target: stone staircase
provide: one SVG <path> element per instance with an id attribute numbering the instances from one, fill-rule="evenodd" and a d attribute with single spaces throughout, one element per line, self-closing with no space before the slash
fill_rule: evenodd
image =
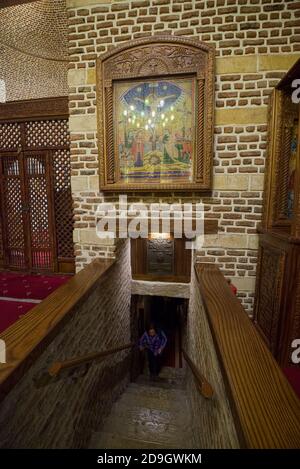
<path id="1" fill-rule="evenodd" d="M 106 449 L 179 449 L 192 447 L 191 428 L 191 417 L 189 411 L 185 387 L 184 370 L 164 367 L 156 381 L 150 381 L 149 377 L 141 374 L 135 383 L 130 383 L 124 392 L 114 405 L 110 414 L 105 421 L 101 432 L 94 433 L 89 448 Z"/>

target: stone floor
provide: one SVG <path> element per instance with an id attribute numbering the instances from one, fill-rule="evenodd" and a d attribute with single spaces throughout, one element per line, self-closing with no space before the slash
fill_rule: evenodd
<path id="1" fill-rule="evenodd" d="M 111 413 L 105 421 L 101 432 L 94 433 L 89 448 L 114 449 L 154 449 L 191 448 L 191 418 L 187 404 L 187 397 L 184 384 L 184 373 L 182 369 L 164 367 L 157 381 L 150 381 L 149 376 L 141 375 L 135 383 L 130 383 L 123 394 L 115 403 Z"/>

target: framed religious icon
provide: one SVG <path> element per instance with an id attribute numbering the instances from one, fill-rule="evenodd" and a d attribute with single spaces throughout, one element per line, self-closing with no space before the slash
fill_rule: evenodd
<path id="1" fill-rule="evenodd" d="M 299 144 L 300 126 L 300 106 L 293 97 L 293 93 L 294 89 L 292 85 L 293 81 L 292 77 L 297 77 L 299 73 L 300 61 L 295 64 L 291 71 L 282 79 L 273 91 L 270 97 L 268 127 L 268 153 L 266 163 L 263 219 L 262 224 L 264 228 L 273 229 L 284 234 L 289 235 L 298 239 L 300 232 L 299 202 L 300 200 L 299 182 L 300 168 L 300 148 Z"/>
<path id="2" fill-rule="evenodd" d="M 97 66 L 98 133 L 100 157 L 100 178 L 101 190 L 107 191 L 190 190 L 206 190 L 211 188 L 212 151 L 213 133 L 213 88 L 214 84 L 213 67 L 214 52 L 212 47 L 202 43 L 182 38 L 164 36 L 133 41 L 113 49 L 98 59 Z"/>
<path id="3" fill-rule="evenodd" d="M 296 178 L 297 156 L 299 136 L 299 120 L 298 116 L 294 116 L 290 132 L 290 142 L 289 140 L 290 148 L 288 162 L 287 188 L 286 205 L 286 216 L 290 221 L 294 216 L 295 195 L 296 189 Z"/>

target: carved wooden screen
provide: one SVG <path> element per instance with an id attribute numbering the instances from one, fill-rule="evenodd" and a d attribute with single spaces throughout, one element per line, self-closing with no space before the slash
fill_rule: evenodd
<path id="1" fill-rule="evenodd" d="M 283 367 L 294 365 L 300 366 L 292 362 L 293 340 L 299 338 L 300 330 L 300 283 L 299 279 L 300 259 L 300 127 L 300 104 L 297 98 L 299 94 L 295 88 L 300 74 L 300 61 L 299 59 L 278 84 L 272 93 L 269 106 L 268 119 L 268 150 L 266 162 L 262 225 L 260 229 L 260 235 L 254 311 L 254 321 L 258 328 L 265 338 L 272 352 Z"/>
<path id="2" fill-rule="evenodd" d="M 70 164 L 70 153 L 68 148 L 57 150 L 52 153 L 54 193 L 54 203 L 57 243 L 57 253 L 58 257 L 62 263 L 70 263 L 74 256 L 73 247 L 73 240 L 72 236 L 73 230 L 73 205 L 70 182 L 71 169 Z"/>
<path id="3" fill-rule="evenodd" d="M 262 333 L 270 349 L 274 355 L 277 353 L 278 341 L 280 330 L 280 315 L 282 307 L 281 300 L 281 296 L 283 285 L 283 278 L 286 259 L 286 252 L 279 249 L 266 243 L 261 242 L 259 254 L 259 260 L 257 274 L 260 278 L 260 282 L 256 287 L 256 306 L 255 323 Z"/>
<path id="4" fill-rule="evenodd" d="M 3 238 L 3 232 L 1 218 L 0 216 L 0 266 L 2 266 L 4 261 L 4 255 Z"/>
<path id="5" fill-rule="evenodd" d="M 100 158 L 100 179 L 101 189 L 105 191 L 127 190 L 206 190 L 211 188 L 211 182 L 213 130 L 214 51 L 213 47 L 201 42 L 184 38 L 165 36 L 155 36 L 150 38 L 134 40 L 112 49 L 97 60 L 97 91 L 99 154 Z M 171 115 L 165 115 L 164 106 Z"/>
<path id="6" fill-rule="evenodd" d="M 0 122 L 0 171 L 2 214 L 0 227 L 3 265 L 8 268 L 12 268 L 69 272 L 73 271 L 74 259 L 72 234 L 73 228 L 73 214 L 70 181 L 71 174 L 70 167 L 70 160 L 68 122 L 67 118 L 40 118 L 19 122 Z M 43 107 L 39 101 L 36 108 Z"/>
<path id="7" fill-rule="evenodd" d="M 30 121 L 25 123 L 25 148 L 36 149 L 42 148 L 47 148 L 51 170 L 51 178 L 53 189 L 51 194 L 54 213 L 55 214 L 56 254 L 58 259 L 58 263 L 63 265 L 68 264 L 72 261 L 74 255 L 73 250 L 72 232 L 73 230 L 73 214 L 70 181 L 71 170 L 70 167 L 70 160 L 68 122 L 67 118 L 66 119 L 54 120 Z"/>
<path id="8" fill-rule="evenodd" d="M 10 154 L 2 154 L 1 158 L 2 200 L 4 245 L 6 253 L 6 261 L 11 267 L 23 269 L 27 267 L 27 262 L 25 257 L 26 253 L 25 226 L 26 221 L 23 204 L 24 196 L 24 192 L 22 182 L 22 169 L 21 160 L 18 154 L 14 152 Z"/>
<path id="9" fill-rule="evenodd" d="M 30 268 L 37 270 L 53 270 L 53 265 L 55 257 L 53 235 L 53 216 L 51 198 L 52 189 L 49 159 L 48 153 L 44 151 L 38 152 L 26 152 L 24 155 L 24 168 L 25 196 L 26 204 L 24 210 L 28 212 L 29 218 L 28 222 L 29 238 Z"/>

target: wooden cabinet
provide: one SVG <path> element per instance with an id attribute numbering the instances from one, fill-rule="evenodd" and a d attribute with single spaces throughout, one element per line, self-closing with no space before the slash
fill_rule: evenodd
<path id="1" fill-rule="evenodd" d="M 282 366 L 292 365 L 291 358 L 293 349 L 291 345 L 293 340 L 300 337 L 300 137 L 300 105 L 297 101 L 296 80 L 300 75 L 300 59 L 275 88 L 272 94 L 269 107 L 268 151 L 266 165 L 263 212 L 263 219 L 260 228 L 259 254 L 257 270 L 256 290 L 254 312 L 254 321 L 273 354 Z"/>

